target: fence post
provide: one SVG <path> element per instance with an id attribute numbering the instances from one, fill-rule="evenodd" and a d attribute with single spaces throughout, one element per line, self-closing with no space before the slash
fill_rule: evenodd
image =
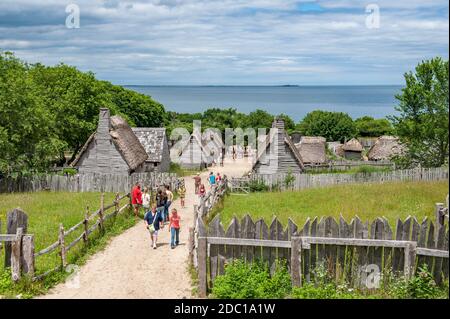
<path id="1" fill-rule="evenodd" d="M 14 241 L 12 242 L 11 247 L 11 265 L 12 279 L 15 283 L 16 282 L 21 279 L 21 273 L 22 265 L 21 260 L 22 262 L 21 255 L 21 251 L 23 232 L 23 227 L 18 227 L 16 233 L 16 237 Z"/>
<path id="2" fill-rule="evenodd" d="M 291 271 L 292 285 L 295 287 L 301 287 L 302 283 L 301 262 L 301 238 L 299 237 L 292 237 L 291 240 Z"/>
<path id="3" fill-rule="evenodd" d="M 435 242 L 437 242 L 438 236 L 441 228 L 444 227 L 444 215 L 443 211 L 444 205 L 443 203 L 436 203 L 435 208 L 436 227 L 435 236 Z"/>
<path id="4" fill-rule="evenodd" d="M 404 274 L 406 279 L 410 279 L 413 275 L 415 267 L 416 252 L 416 248 L 417 244 L 414 242 L 412 242 L 407 244 L 404 250 Z"/>
<path id="5" fill-rule="evenodd" d="M 193 253 L 195 245 L 194 231 L 194 227 L 189 227 L 189 234 L 188 245 L 189 257 L 189 262 L 192 266 L 193 262 Z"/>
<path id="6" fill-rule="evenodd" d="M 117 214 L 120 208 L 119 201 L 120 196 L 119 193 L 116 193 L 114 204 L 115 204 L 115 210 L 116 214 Z"/>
<path id="7" fill-rule="evenodd" d="M 104 193 L 101 193 L 101 200 L 99 214 L 99 224 L 100 232 L 103 232 L 104 228 L 103 221 L 104 223 Z"/>
<path id="8" fill-rule="evenodd" d="M 35 250 L 34 243 L 34 237 L 30 235 L 27 235 L 22 237 L 22 253 L 23 261 L 22 268 L 23 272 L 29 276 L 30 278 L 34 278 L 35 268 L 35 261 L 34 254 Z"/>
<path id="9" fill-rule="evenodd" d="M 88 232 L 89 226 L 88 228 L 89 220 L 89 208 L 87 205 L 86 209 L 85 216 L 83 224 L 84 224 L 84 229 L 83 240 L 85 243 L 86 245 L 88 242 Z"/>
<path id="10" fill-rule="evenodd" d="M 60 249 L 61 249 L 60 251 L 62 266 L 64 269 L 67 265 L 66 256 L 65 241 L 64 228 L 63 224 L 60 224 L 59 237 Z"/>
<path id="11" fill-rule="evenodd" d="M 206 298 L 207 294 L 207 238 L 205 237 L 200 237 L 198 240 L 198 293 L 200 298 Z"/>

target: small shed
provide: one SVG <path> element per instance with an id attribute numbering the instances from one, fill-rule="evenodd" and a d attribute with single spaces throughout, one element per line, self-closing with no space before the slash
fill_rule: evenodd
<path id="1" fill-rule="evenodd" d="M 377 161 L 390 160 L 392 156 L 401 154 L 403 151 L 403 147 L 400 143 L 398 137 L 390 136 L 382 136 L 377 139 L 376 143 L 372 146 L 368 153 L 368 159 L 371 161 Z"/>
<path id="2" fill-rule="evenodd" d="M 300 173 L 304 171 L 304 164 L 301 156 L 298 150 L 285 130 L 285 124 L 283 119 L 275 119 L 272 125 L 272 127 L 263 144 L 258 145 L 258 154 L 255 162 L 253 166 L 252 171 L 258 174 L 269 174 L 286 173 L 290 172 L 295 173 Z"/>
<path id="3" fill-rule="evenodd" d="M 327 159 L 326 154 L 326 139 L 322 137 L 317 137 L 303 136 L 299 143 L 295 144 L 300 154 L 304 164 L 312 164 L 310 165 L 318 164 L 322 164 L 326 163 Z"/>
<path id="4" fill-rule="evenodd" d="M 359 141 L 355 138 L 354 138 L 344 144 L 342 148 L 343 152 L 344 152 L 344 156 L 346 159 L 355 160 L 361 160 L 362 158 L 363 147 Z"/>
<path id="5" fill-rule="evenodd" d="M 144 148 L 148 156 L 148 158 L 143 166 L 142 171 L 147 172 L 168 172 L 170 168 L 170 156 L 166 130 L 165 128 L 132 128 L 133 132 L 136 136 Z"/>
<path id="6" fill-rule="evenodd" d="M 77 168 L 80 173 L 128 174 L 142 170 L 145 162 L 148 158 L 147 153 L 125 120 L 119 116 L 110 116 L 110 111 L 106 108 L 100 108 L 99 121 L 97 129 L 89 138 L 77 155 L 71 166 Z"/>

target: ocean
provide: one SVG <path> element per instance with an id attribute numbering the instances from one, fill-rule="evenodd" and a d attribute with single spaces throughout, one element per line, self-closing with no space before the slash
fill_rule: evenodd
<path id="1" fill-rule="evenodd" d="M 183 113 L 197 113 L 213 107 L 222 108 L 234 108 L 243 113 L 248 113 L 258 108 L 265 110 L 274 115 L 283 113 L 288 115 L 296 122 L 302 119 L 307 113 L 317 109 L 343 112 L 347 113 L 353 118 L 365 116 L 371 116 L 375 118 L 382 118 L 396 113 L 395 107 L 398 103 L 394 96 L 401 92 L 402 86 L 125 86 L 128 88 L 150 96 L 164 105 L 167 110 Z"/>

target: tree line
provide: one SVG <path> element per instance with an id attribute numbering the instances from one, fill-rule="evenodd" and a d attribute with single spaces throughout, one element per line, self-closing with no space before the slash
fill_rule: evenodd
<path id="1" fill-rule="evenodd" d="M 405 73 L 405 86 L 397 97 L 399 103 L 396 108 L 398 115 L 381 119 L 365 116 L 354 120 L 346 113 L 317 110 L 309 113 L 298 124 L 285 114 L 274 115 L 260 109 L 246 114 L 239 112 L 234 108 L 223 109 L 211 108 L 201 113 L 179 113 L 166 111 L 163 105 L 150 97 L 96 78 L 92 72 L 81 72 L 77 68 L 63 64 L 46 66 L 39 63 L 29 64 L 17 58 L 13 53 L 0 51 L 0 176 L 13 173 L 26 173 L 43 172 L 53 165 L 66 162 L 65 154 L 71 154 L 72 159 L 88 138 L 97 128 L 99 107 L 108 107 L 112 114 L 119 114 L 135 127 L 167 127 L 169 135 L 175 127 L 185 127 L 192 133 L 193 120 L 201 120 L 203 128 L 217 128 L 223 131 L 227 128 L 270 128 L 275 116 L 285 120 L 286 129 L 289 133 L 298 132 L 303 135 L 324 137 L 329 141 L 343 141 L 356 137 L 377 137 L 383 135 L 398 135 L 409 151 L 396 161 L 405 166 L 439 166 L 448 162 L 448 113 L 449 109 L 448 92 L 448 61 L 438 58 L 420 63 L 414 72 Z"/>

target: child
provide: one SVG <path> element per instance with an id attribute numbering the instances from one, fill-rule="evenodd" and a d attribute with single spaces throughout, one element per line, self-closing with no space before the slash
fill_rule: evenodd
<path id="1" fill-rule="evenodd" d="M 180 197 L 181 207 L 184 208 L 185 208 L 185 202 L 186 188 L 184 184 L 184 181 L 183 181 L 178 191 L 178 193 Z"/>
<path id="2" fill-rule="evenodd" d="M 199 196 L 202 197 L 206 194 L 206 192 L 205 185 L 203 184 L 201 184 L 199 191 Z"/>
<path id="3" fill-rule="evenodd" d="M 156 205 L 153 205 L 151 211 L 147 212 L 144 217 L 144 222 L 146 226 L 146 227 L 150 232 L 152 243 L 153 250 L 157 248 L 157 241 L 158 231 L 164 227 L 163 219 L 160 213 L 158 211 L 157 213 Z M 152 225 L 154 227 L 149 227 Z"/>
<path id="4" fill-rule="evenodd" d="M 142 196 L 142 203 L 144 211 L 144 213 L 147 213 L 150 209 L 150 205 L 151 197 L 147 187 L 145 187 Z"/>
<path id="5" fill-rule="evenodd" d="M 171 234 L 171 248 L 174 249 L 177 245 L 178 247 L 179 243 L 180 222 L 181 219 L 177 212 L 178 211 L 174 208 L 170 217 L 169 231 Z"/>

